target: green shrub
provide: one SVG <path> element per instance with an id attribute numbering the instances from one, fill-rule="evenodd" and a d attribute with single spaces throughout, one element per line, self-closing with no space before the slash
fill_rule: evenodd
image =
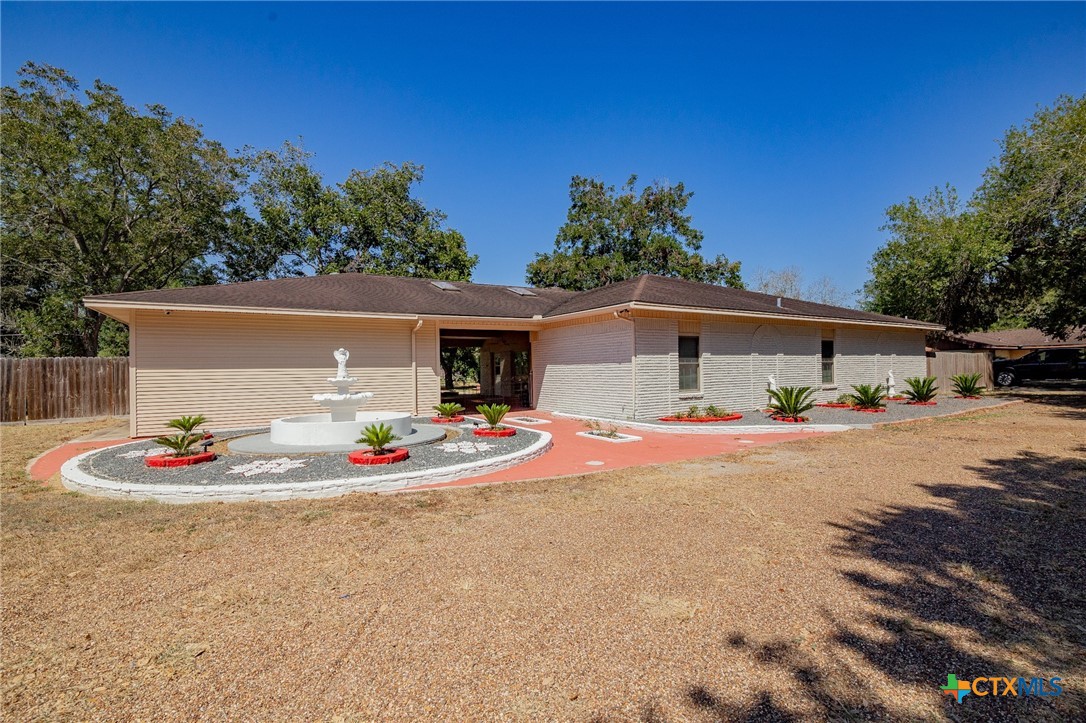
<path id="1" fill-rule="evenodd" d="M 769 390 L 769 394 L 772 399 L 769 408 L 774 416 L 793 417 L 798 418 L 804 412 L 814 408 L 814 390 L 810 387 L 781 387 Z"/>
<path id="2" fill-rule="evenodd" d="M 505 415 L 509 413 L 511 409 L 510 405 L 502 404 L 493 404 L 491 405 L 478 405 L 477 410 L 484 418 L 491 429 L 497 429 Z"/>
<path id="3" fill-rule="evenodd" d="M 380 455 L 388 453 L 387 447 L 394 441 L 401 438 L 395 435 L 391 426 L 381 423 L 373 425 L 369 425 L 364 428 L 362 436 L 356 442 L 370 447 L 374 455 Z"/>
<path id="4" fill-rule="evenodd" d="M 935 383 L 936 377 L 912 378 L 906 378 L 905 381 L 909 388 L 904 393 L 907 398 L 915 402 L 929 402 L 933 400 L 937 394 L 938 388 Z"/>
<path id="5" fill-rule="evenodd" d="M 713 417 L 721 417 L 726 415 L 728 413 L 726 411 L 720 409 L 714 405 L 708 405 L 705 410 L 706 416 Z"/>
<path id="6" fill-rule="evenodd" d="M 853 395 L 846 393 L 841 393 L 834 401 L 835 403 L 840 404 L 850 404 L 850 405 L 855 403 L 855 399 Z"/>
<path id="7" fill-rule="evenodd" d="M 585 425 L 593 435 L 609 438 L 617 438 L 619 435 L 618 429 L 615 425 L 610 424 L 605 427 L 597 420 L 587 420 Z"/>
<path id="8" fill-rule="evenodd" d="M 457 403 L 452 402 L 448 403 L 442 403 L 434 406 L 433 408 L 441 418 L 451 418 L 456 416 L 460 413 L 464 411 L 464 407 Z"/>
<path id="9" fill-rule="evenodd" d="M 207 418 L 201 414 L 194 416 L 184 416 L 169 421 L 166 426 L 179 430 L 178 434 L 156 438 L 153 442 L 173 450 L 174 456 L 181 457 L 188 456 L 196 453 L 192 446 L 203 439 L 204 434 L 195 432 L 195 428 L 207 422 Z"/>
<path id="10" fill-rule="evenodd" d="M 867 385 L 863 384 L 853 386 L 853 391 L 852 398 L 854 406 L 861 409 L 876 409 L 884 407 L 883 401 L 886 396 L 886 390 L 884 386 L 880 384 L 874 385 Z"/>
<path id="11" fill-rule="evenodd" d="M 965 397 L 974 396 L 978 396 L 982 393 L 983 387 L 979 384 L 982 376 L 979 372 L 970 374 L 961 374 L 951 376 L 953 386 L 953 390 L 957 395 Z"/>

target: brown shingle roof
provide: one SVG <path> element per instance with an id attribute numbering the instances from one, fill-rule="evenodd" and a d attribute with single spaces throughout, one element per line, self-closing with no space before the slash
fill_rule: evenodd
<path id="1" fill-rule="evenodd" d="M 731 311 L 771 316 L 784 316 L 914 325 L 939 329 L 939 325 L 793 299 L 782 299 L 779 307 L 776 296 L 654 275 L 645 275 L 582 292 L 551 288 L 532 288 L 533 295 L 519 295 L 505 286 L 454 282 L 457 291 L 442 290 L 426 279 L 348 273 L 91 296 L 85 300 L 93 307 L 94 302 L 130 303 L 152 306 L 183 306 L 447 316 L 516 318 L 549 317 L 633 303 L 674 306 L 717 311 Z"/>
<path id="2" fill-rule="evenodd" d="M 953 335 L 951 339 L 974 346 L 988 348 L 1023 349 L 1036 348 L 1070 347 L 1086 345 L 1086 328 L 1072 330 L 1067 340 L 1061 340 L 1046 334 L 1041 330 L 1033 328 L 986 332 L 977 332 L 965 334 Z"/>
<path id="3" fill-rule="evenodd" d="M 583 292 L 547 312 L 546 317 L 620 304 L 640 302 L 646 304 L 677 306 L 700 309 L 753 313 L 771 316 L 794 316 L 917 325 L 940 329 L 940 325 L 921 322 L 852 309 L 781 297 L 781 306 L 777 305 L 778 296 L 654 275 L 645 275 Z"/>

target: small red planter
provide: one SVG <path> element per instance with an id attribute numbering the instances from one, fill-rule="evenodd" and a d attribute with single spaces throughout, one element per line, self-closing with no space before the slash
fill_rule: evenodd
<path id="1" fill-rule="evenodd" d="M 969 396 L 955 395 L 954 399 L 955 398 L 962 399 L 977 400 L 983 398 L 980 396 Z"/>
<path id="2" fill-rule="evenodd" d="M 667 417 L 659 418 L 659 421 L 668 422 L 690 422 L 695 423 L 718 422 L 725 422 L 738 420 L 743 418 L 743 414 L 735 413 L 724 416 L 716 417 L 681 418 L 673 417 Z"/>
<path id="3" fill-rule="evenodd" d="M 378 465 L 391 464 L 405 460 L 409 457 L 409 450 L 406 448 L 392 448 L 385 454 L 375 455 L 372 450 L 356 450 L 349 453 L 347 457 L 349 462 L 356 465 Z"/>
<path id="4" fill-rule="evenodd" d="M 936 406 L 938 402 L 934 401 L 922 402 L 912 401 L 908 401 L 905 405 L 920 406 Z"/>
<path id="5" fill-rule="evenodd" d="M 463 422 L 465 418 L 463 415 L 459 415 L 451 417 L 432 417 L 431 421 L 435 423 L 447 424 Z"/>
<path id="6" fill-rule="evenodd" d="M 484 428 L 477 428 L 472 431 L 475 436 L 486 437 L 510 437 L 516 434 L 516 428 L 510 427 L 503 428 L 496 429 Z"/>
<path id="7" fill-rule="evenodd" d="M 885 407 L 875 408 L 865 408 L 853 407 L 854 411 L 866 413 L 884 413 L 888 411 Z"/>
<path id="8" fill-rule="evenodd" d="M 821 403 L 814 405 L 817 407 L 827 408 L 842 409 L 848 409 L 852 408 L 852 404 L 831 402 L 832 403 Z"/>
<path id="9" fill-rule="evenodd" d="M 904 396 L 896 396 L 894 397 L 885 397 L 883 401 L 903 402 L 907 402 L 908 398 Z"/>
<path id="10" fill-rule="evenodd" d="M 809 422 L 809 417 L 797 417 L 775 416 L 770 417 L 776 421 L 787 423 L 804 423 Z"/>
<path id="11" fill-rule="evenodd" d="M 153 455 L 145 458 L 145 462 L 146 466 L 156 468 L 163 468 L 187 466 L 205 462 L 216 460 L 216 453 L 210 451 L 179 457 L 172 454 Z"/>

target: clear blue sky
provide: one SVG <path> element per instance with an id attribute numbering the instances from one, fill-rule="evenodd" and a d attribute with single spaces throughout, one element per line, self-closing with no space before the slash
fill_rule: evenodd
<path id="1" fill-rule="evenodd" d="M 88 85 L 97 77 L 117 86 L 132 103 L 158 102 L 201 123 L 207 134 L 231 147 L 271 147 L 301 136 L 328 181 L 340 181 L 352 169 L 408 160 L 424 163 L 427 176 L 418 193 L 427 204 L 444 210 L 480 258 L 476 281 L 519 283 L 534 252 L 550 250 L 568 206 L 568 183 L 573 174 L 596 176 L 619 186 L 632 171 L 645 180 L 682 181 L 696 193 L 689 209 L 706 238 L 703 251 L 741 260 L 748 275 L 756 269 L 798 264 L 810 278 L 828 274 L 846 291 L 862 286 L 886 206 L 949 181 L 967 197 L 994 155 L 1003 132 L 1061 94 L 1086 92 L 1086 4 L 470 4 L 32 4 L 2 3 L 2 79 L 11 85 L 22 62 L 30 60 L 62 66 Z"/>

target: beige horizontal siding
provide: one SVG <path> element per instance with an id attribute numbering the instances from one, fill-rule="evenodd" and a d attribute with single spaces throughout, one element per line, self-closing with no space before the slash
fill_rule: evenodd
<path id="1" fill-rule="evenodd" d="M 633 415 L 631 362 L 633 354 L 633 325 L 629 322 L 611 317 L 587 323 L 554 325 L 538 332 L 532 344 L 532 361 L 537 409 L 589 415 L 625 418 Z"/>
<path id="2" fill-rule="evenodd" d="M 205 414 L 212 428 L 267 425 L 274 417 L 321 412 L 322 408 L 310 399 L 315 394 L 334 391 L 325 379 L 335 376 L 336 363 L 331 353 L 341 346 L 351 352 L 347 371 L 359 379 L 353 390 L 374 392 L 369 408 L 414 412 L 415 388 L 411 364 L 411 334 L 417 323 L 413 321 L 245 315 L 190 312 L 139 312 L 136 316 L 132 347 L 134 374 L 134 434 L 139 436 L 162 433 L 166 420 L 187 414 Z M 424 326 L 418 333 L 430 342 L 416 340 L 420 361 L 416 376 L 420 381 L 420 406 L 434 398 L 432 376 L 435 380 L 436 332 Z"/>

